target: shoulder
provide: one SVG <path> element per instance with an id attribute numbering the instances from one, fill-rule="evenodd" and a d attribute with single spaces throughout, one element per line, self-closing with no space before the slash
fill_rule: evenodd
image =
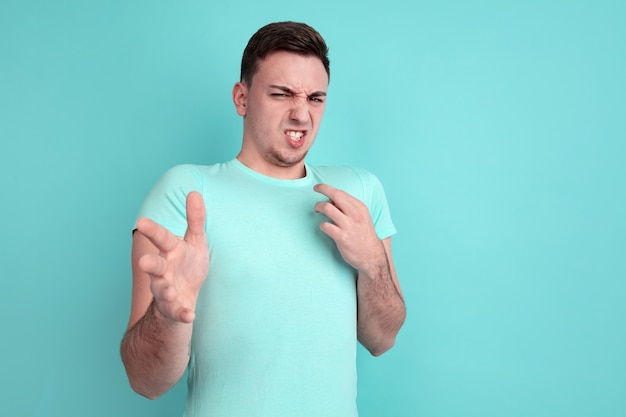
<path id="1" fill-rule="evenodd" d="M 166 170 L 164 174 L 162 175 L 161 180 L 165 179 L 168 180 L 191 179 L 191 178 L 200 179 L 202 171 L 202 166 L 198 165 L 186 164 L 179 164 L 181 165 L 176 165 Z"/>
<path id="2" fill-rule="evenodd" d="M 227 163 L 220 163 L 212 165 L 182 164 L 173 166 L 166 171 L 159 180 L 160 185 L 175 187 L 175 188 L 189 186 L 200 187 L 204 187 L 205 183 L 223 174 Z"/>
<path id="3" fill-rule="evenodd" d="M 197 191 L 204 195 L 205 185 L 207 181 L 207 177 L 211 176 L 211 166 L 196 165 L 190 164 L 180 164 L 167 169 L 156 182 L 144 200 L 144 207 L 149 206 L 159 206 L 172 204 L 184 206 L 187 194 L 191 191 Z"/>
<path id="4" fill-rule="evenodd" d="M 208 176 L 215 175 L 219 170 L 222 164 L 208 165 L 186 164 L 180 164 L 172 167 L 167 170 L 164 175 L 166 177 L 177 178 L 181 178 L 192 177 L 198 180 L 202 180 L 203 178 Z"/>

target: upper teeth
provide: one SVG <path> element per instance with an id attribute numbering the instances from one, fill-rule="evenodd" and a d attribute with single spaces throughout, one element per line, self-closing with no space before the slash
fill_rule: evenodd
<path id="1" fill-rule="evenodd" d="M 299 131 L 287 131 L 286 134 L 292 138 L 301 138 L 304 134 L 303 132 Z"/>

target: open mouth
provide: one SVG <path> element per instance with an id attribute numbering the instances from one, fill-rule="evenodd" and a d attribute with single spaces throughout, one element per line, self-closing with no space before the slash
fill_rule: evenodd
<path id="1" fill-rule="evenodd" d="M 306 135 L 306 131 L 289 130 L 287 130 L 284 132 L 290 144 L 295 147 L 299 147 L 303 145 L 304 143 L 304 139 Z"/>

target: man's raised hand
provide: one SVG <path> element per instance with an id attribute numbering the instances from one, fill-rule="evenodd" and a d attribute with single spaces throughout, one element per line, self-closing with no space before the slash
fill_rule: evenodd
<path id="1" fill-rule="evenodd" d="M 197 297 L 207 275 L 209 266 L 209 256 L 205 228 L 206 213 L 203 198 L 198 192 L 190 192 L 186 200 L 187 228 L 184 238 L 177 237 L 160 225 L 149 219 L 143 217 L 137 221 L 137 230 L 149 239 L 159 252 L 142 256 L 139 260 L 139 268 L 150 276 L 150 288 L 155 300 L 157 308 L 162 315 L 172 320 L 190 324 L 194 320 Z"/>

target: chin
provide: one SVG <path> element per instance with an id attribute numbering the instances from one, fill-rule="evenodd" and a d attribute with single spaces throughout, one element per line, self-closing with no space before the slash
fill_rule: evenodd
<path id="1" fill-rule="evenodd" d="M 305 158 L 309 150 L 296 154 L 292 153 L 281 153 L 275 152 L 268 154 L 268 159 L 275 165 L 283 167 L 291 167 L 297 165 L 302 162 Z"/>

